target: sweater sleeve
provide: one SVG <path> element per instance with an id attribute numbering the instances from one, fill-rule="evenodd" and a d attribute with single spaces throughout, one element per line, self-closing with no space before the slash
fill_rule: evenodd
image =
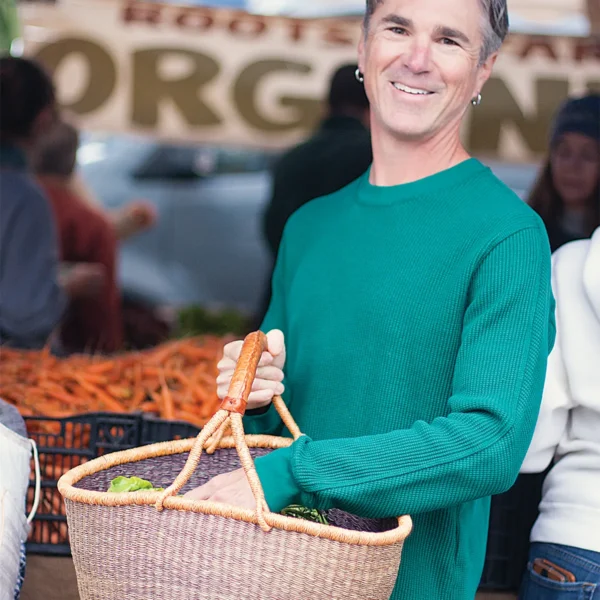
<path id="1" fill-rule="evenodd" d="M 429 422 L 418 421 L 410 428 L 377 435 L 346 439 L 315 441 L 303 436 L 289 448 L 278 450 L 256 460 L 257 469 L 271 510 L 277 511 L 294 502 L 322 509 L 335 507 L 366 517 L 380 518 L 433 511 L 506 491 L 515 480 L 532 436 L 541 400 L 548 354 L 554 342 L 553 303 L 550 282 L 550 252 L 540 228 L 532 227 L 514 233 L 493 247 L 481 261 L 472 277 L 459 352 L 456 358 L 452 394 L 448 401 L 448 415 Z M 393 402 L 408 402 L 408 398 L 394 398 Z"/>
<path id="2" fill-rule="evenodd" d="M 558 446 L 566 432 L 569 419 L 569 414 L 574 405 L 569 387 L 566 366 L 564 362 L 562 347 L 561 324 L 559 317 L 559 311 L 557 311 L 557 332 L 555 345 L 549 358 L 543 398 L 533 438 L 521 469 L 522 473 L 535 473 L 545 471 L 553 459 Z M 553 289 L 558 306 L 560 307 L 560 296 L 556 274 L 556 263 L 559 255 L 553 254 Z"/>

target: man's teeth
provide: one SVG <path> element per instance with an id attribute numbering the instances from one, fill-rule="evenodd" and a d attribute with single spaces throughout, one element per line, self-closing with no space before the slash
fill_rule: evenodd
<path id="1" fill-rule="evenodd" d="M 408 86 L 393 82 L 393 86 L 399 90 L 410 94 L 421 95 L 426 95 L 431 93 L 433 93 L 426 90 L 412 88 Z"/>

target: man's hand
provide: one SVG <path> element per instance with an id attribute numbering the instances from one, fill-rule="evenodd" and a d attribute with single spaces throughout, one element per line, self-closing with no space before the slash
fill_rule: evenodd
<path id="1" fill-rule="evenodd" d="M 106 269 L 102 264 L 96 263 L 79 263 L 69 264 L 63 263 L 60 265 L 59 280 L 61 285 L 70 299 L 87 298 L 94 297 L 101 293 L 106 283 Z"/>
<path id="2" fill-rule="evenodd" d="M 220 502 L 248 509 L 255 510 L 256 504 L 253 494 L 243 469 L 238 470 L 216 476 L 205 484 L 185 494 L 184 498 L 196 500 L 209 500 L 215 502 Z"/>
<path id="3" fill-rule="evenodd" d="M 270 404 L 274 395 L 280 395 L 285 391 L 282 383 L 284 376 L 283 370 L 285 363 L 286 355 L 283 331 L 277 330 L 272 330 L 267 334 L 268 346 L 268 352 L 263 352 L 249 398 L 247 409 L 250 410 L 266 406 Z M 217 392 L 219 397 L 222 401 L 227 394 L 234 370 L 241 352 L 243 341 L 235 341 L 225 346 L 223 359 L 217 365 L 219 372 L 217 379 Z"/>

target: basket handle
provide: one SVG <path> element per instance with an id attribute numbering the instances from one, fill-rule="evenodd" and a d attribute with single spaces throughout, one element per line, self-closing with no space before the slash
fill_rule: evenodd
<path id="1" fill-rule="evenodd" d="M 197 467 L 204 449 L 208 446 L 209 452 L 215 449 L 228 426 L 231 426 L 236 449 L 256 501 L 256 519 L 263 530 L 269 531 L 270 527 L 264 519 L 265 512 L 270 512 L 264 496 L 264 492 L 247 445 L 242 420 L 261 356 L 268 346 L 266 335 L 259 331 L 250 334 L 246 337 L 229 387 L 228 393 L 217 411 L 196 438 L 185 465 L 172 484 L 162 492 L 156 504 L 157 510 L 162 510 L 165 499 L 178 493 L 188 481 Z M 282 420 L 295 439 L 302 435 L 298 427 L 281 397 L 275 396 L 273 403 Z"/>

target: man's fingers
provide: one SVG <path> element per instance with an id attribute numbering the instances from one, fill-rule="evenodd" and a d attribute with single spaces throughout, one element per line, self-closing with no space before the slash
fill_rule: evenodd
<path id="1" fill-rule="evenodd" d="M 233 370 L 226 370 L 228 371 L 223 371 L 217 376 L 216 381 L 217 385 L 228 385 L 230 382 L 232 378 L 233 372 Z"/>
<path id="2" fill-rule="evenodd" d="M 217 364 L 217 369 L 221 372 L 233 372 L 237 363 L 237 361 L 230 358 L 223 357 Z"/>
<path id="3" fill-rule="evenodd" d="M 205 490 L 205 486 L 201 486 L 184 494 L 184 498 L 195 500 L 207 500 L 211 494 L 211 490 Z"/>
<path id="4" fill-rule="evenodd" d="M 263 390 L 254 391 L 249 395 L 248 402 L 248 409 L 258 408 L 269 404 L 276 392 L 272 389 L 265 389 Z M 217 390 L 217 394 L 220 400 L 224 400 L 228 392 L 228 386 L 220 386 Z"/>
<path id="5" fill-rule="evenodd" d="M 281 369 L 283 369 L 286 361 L 286 351 L 283 331 L 278 330 L 272 330 L 267 335 L 269 352 L 274 358 L 272 365 Z"/>
<path id="6" fill-rule="evenodd" d="M 203 485 L 188 492 L 184 496 L 184 498 L 190 498 L 196 500 L 205 500 L 209 499 L 212 494 L 216 492 L 219 487 L 218 480 L 215 485 L 215 479 L 218 479 L 218 477 L 210 480 Z"/>
<path id="7" fill-rule="evenodd" d="M 252 392 L 249 396 L 247 410 L 250 410 L 267 406 L 271 403 L 274 395 L 274 390 L 270 389 Z"/>
<path id="8" fill-rule="evenodd" d="M 258 366 L 249 401 L 255 407 L 268 404 L 275 394 L 281 395 L 285 389 L 281 383 L 284 377 L 283 368 L 285 361 L 285 349 L 283 333 L 279 330 L 272 330 L 267 335 L 269 352 L 263 352 Z M 218 397 L 222 400 L 226 397 L 243 345 L 243 341 L 239 340 L 228 344 L 224 348 L 224 354 L 217 366 L 219 373 L 216 380 Z"/>
<path id="9" fill-rule="evenodd" d="M 254 379 L 252 386 L 251 391 L 256 391 L 270 389 L 280 395 L 284 392 L 284 387 L 280 377 L 277 378 L 280 380 L 259 378 Z M 226 392 L 229 387 L 231 381 L 231 377 L 224 374 L 217 377 L 217 387 L 225 390 Z"/>
<path id="10" fill-rule="evenodd" d="M 284 388 L 283 383 L 279 382 L 270 381 L 262 379 L 254 379 L 251 390 L 253 392 L 257 391 L 270 390 L 279 395 L 283 394 Z"/>
<path id="11" fill-rule="evenodd" d="M 235 483 L 240 480 L 240 477 L 244 475 L 243 470 L 240 476 L 239 469 L 238 470 L 216 476 L 201 486 L 185 494 L 184 497 L 192 497 L 195 499 L 208 499 L 219 490 Z"/>
<path id="12" fill-rule="evenodd" d="M 235 364 L 240 356 L 242 345 L 243 347 L 243 341 L 239 340 L 238 341 L 230 342 L 224 346 L 224 358 L 233 360 Z"/>
<path id="13" fill-rule="evenodd" d="M 266 355 L 264 359 L 264 366 L 259 366 L 256 372 L 256 379 L 268 379 L 272 381 L 283 381 L 283 372 L 280 367 L 276 367 L 271 364 L 269 364 L 273 359 L 271 355 Z M 217 377 L 217 385 L 226 381 L 231 381 L 235 369 L 236 363 L 229 359 L 224 359 L 216 366 L 220 373 Z M 261 364 L 263 361 L 261 358 Z"/>
<path id="14" fill-rule="evenodd" d="M 240 352 L 235 349 L 227 352 L 217 365 L 219 371 L 229 370 L 233 370 L 237 364 L 239 358 Z M 272 355 L 266 351 L 262 354 L 258 367 L 266 366 L 272 364 L 274 360 Z M 237 356 L 235 355 L 237 351 Z"/>
<path id="15" fill-rule="evenodd" d="M 282 369 L 276 366 L 270 365 L 257 368 L 256 379 L 260 379 L 275 382 L 279 382 L 283 381 L 284 375 Z"/>
<path id="16" fill-rule="evenodd" d="M 283 331 L 276 329 L 269 331 L 266 336 L 268 343 L 268 352 L 274 356 L 278 356 L 285 350 L 284 337 Z"/>

